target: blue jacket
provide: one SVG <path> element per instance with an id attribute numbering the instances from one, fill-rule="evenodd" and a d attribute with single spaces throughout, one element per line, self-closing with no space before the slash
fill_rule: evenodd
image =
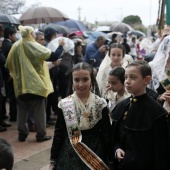
<path id="1" fill-rule="evenodd" d="M 95 43 L 93 43 L 89 44 L 86 48 L 85 56 L 84 57 L 84 61 L 90 64 L 91 64 L 90 61 L 90 59 L 95 59 L 95 62 L 91 65 L 94 67 L 99 67 L 102 61 L 102 60 L 105 56 L 105 54 L 99 51 L 99 47 L 96 46 Z"/>

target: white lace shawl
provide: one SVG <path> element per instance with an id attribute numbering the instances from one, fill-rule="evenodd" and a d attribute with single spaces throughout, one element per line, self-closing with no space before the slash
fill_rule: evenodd
<path id="1" fill-rule="evenodd" d="M 109 92 L 109 95 L 107 97 L 108 101 L 109 99 L 108 106 L 110 112 L 111 112 L 117 104 L 118 103 L 123 100 L 131 96 L 131 94 L 126 91 L 124 92 L 126 93 L 122 94 L 124 95 L 119 98 L 118 99 L 117 101 L 117 91 L 116 93 L 112 93 L 111 96 Z"/>
<path id="2" fill-rule="evenodd" d="M 96 78 L 99 88 L 101 96 L 101 97 L 106 98 L 107 98 L 106 90 L 106 86 L 108 81 L 108 76 L 109 72 L 113 69 L 111 66 L 111 60 L 108 54 L 109 53 L 107 53 L 99 68 Z M 126 68 L 127 65 L 133 61 L 132 57 L 131 56 L 126 54 L 124 58 L 123 57 L 122 65 L 120 65 L 124 68 Z M 110 93 L 112 93 L 112 91 L 107 92 Z"/>
<path id="3" fill-rule="evenodd" d="M 165 69 L 167 61 L 168 57 L 169 59 L 170 47 L 170 35 L 166 37 L 165 37 L 161 43 L 155 56 L 153 60 L 148 64 L 151 66 L 152 72 L 152 84 L 153 90 L 157 91 L 156 90 L 159 86 L 160 82 L 168 78 L 167 74 L 165 73 Z M 166 101 L 165 101 L 163 106 L 169 113 L 170 111 L 170 106 L 168 102 Z"/>
<path id="4" fill-rule="evenodd" d="M 154 90 L 158 88 L 159 86 L 159 82 L 160 82 L 166 79 L 167 77 L 166 73 L 165 72 L 165 68 L 167 60 L 169 56 L 170 48 L 170 35 L 166 37 L 165 37 L 159 46 L 158 50 L 153 60 L 154 61 L 149 62 L 150 67 L 151 65 L 152 73 L 152 81 L 154 88 Z"/>
<path id="5" fill-rule="evenodd" d="M 107 103 L 105 99 L 101 98 L 98 96 L 92 93 L 91 92 L 91 96 L 93 101 L 91 105 L 90 104 L 91 108 L 88 109 L 90 112 L 86 114 L 83 113 L 82 109 L 77 107 L 76 103 L 74 102 L 75 106 L 75 111 L 77 118 L 78 123 L 80 130 L 85 130 L 93 128 L 98 122 L 98 121 L 102 119 L 102 112 L 103 108 L 107 106 Z M 63 108 L 61 107 L 62 103 L 62 100 L 61 100 L 58 105 L 59 108 Z M 74 101 L 74 98 L 75 94 L 76 95 L 75 93 L 70 96 L 73 98 Z"/>

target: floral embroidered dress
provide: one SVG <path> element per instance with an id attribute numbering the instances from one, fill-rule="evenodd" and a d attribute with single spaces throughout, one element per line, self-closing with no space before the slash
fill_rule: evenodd
<path id="1" fill-rule="evenodd" d="M 80 130 L 81 130 L 82 136 L 82 142 L 85 144 L 95 153 L 107 164 L 108 152 L 109 141 L 110 129 L 110 122 L 108 113 L 109 113 L 107 106 L 107 104 L 105 100 L 92 93 L 90 94 L 91 98 L 87 104 L 85 104 L 85 107 L 89 107 L 89 113 L 87 114 L 82 114 L 82 109 L 78 103 L 76 94 L 74 92 L 74 94 L 70 96 L 73 97 L 74 102 L 75 106 L 75 110 Z M 82 161 L 74 150 L 70 143 L 63 114 L 62 109 L 60 109 L 57 120 L 55 128 L 53 141 L 51 151 L 51 157 L 50 159 L 55 161 L 56 165 L 54 169 L 71 170 L 89 170 L 89 169 L 86 164 Z M 59 108 L 61 108 L 62 103 L 62 99 L 59 103 Z"/>

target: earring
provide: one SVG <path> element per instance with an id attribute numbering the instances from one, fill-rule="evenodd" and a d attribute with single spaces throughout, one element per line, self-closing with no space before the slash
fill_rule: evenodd
<path id="1" fill-rule="evenodd" d="M 72 87 L 73 93 L 75 90 L 73 84 Z"/>
<path id="2" fill-rule="evenodd" d="M 93 87 L 94 86 L 90 85 L 90 91 L 93 92 Z"/>

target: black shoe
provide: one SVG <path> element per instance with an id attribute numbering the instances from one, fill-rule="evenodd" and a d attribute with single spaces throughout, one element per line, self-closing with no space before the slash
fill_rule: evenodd
<path id="1" fill-rule="evenodd" d="M 0 125 L 4 127 L 10 127 L 12 125 L 10 124 L 9 124 L 4 121 L 2 121 L 1 123 L 0 121 Z"/>
<path id="2" fill-rule="evenodd" d="M 7 128 L 5 127 L 0 126 L 0 132 L 3 132 L 7 130 Z"/>
<path id="3" fill-rule="evenodd" d="M 41 142 L 49 140 L 53 137 L 50 136 L 45 136 L 41 138 L 37 138 L 36 140 L 37 142 Z"/>
<path id="4" fill-rule="evenodd" d="M 51 120 L 47 121 L 46 125 L 47 124 L 50 125 L 54 125 L 57 124 L 53 121 L 49 121 Z"/>
<path id="5" fill-rule="evenodd" d="M 5 115 L 3 118 L 4 119 L 8 119 L 10 117 Z"/>
<path id="6" fill-rule="evenodd" d="M 52 117 L 51 116 L 50 121 L 56 121 L 57 119 L 57 117 Z"/>
<path id="7" fill-rule="evenodd" d="M 22 134 L 19 134 L 18 139 L 20 142 L 25 142 L 27 137 L 28 136 L 24 134 L 20 135 Z"/>
<path id="8" fill-rule="evenodd" d="M 10 119 L 10 122 L 16 122 L 17 119 L 12 117 L 10 117 L 9 121 Z"/>

